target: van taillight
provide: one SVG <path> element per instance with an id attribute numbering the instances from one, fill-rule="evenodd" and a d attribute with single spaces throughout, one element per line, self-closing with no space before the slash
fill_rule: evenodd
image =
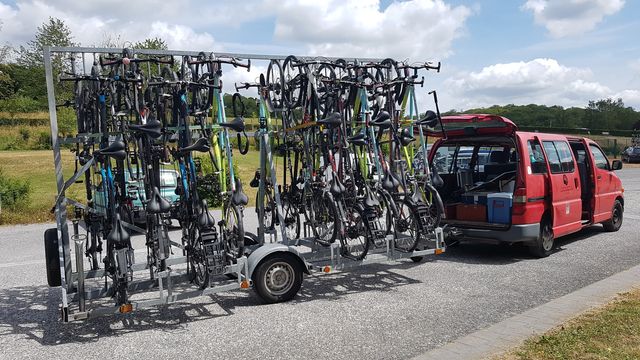
<path id="1" fill-rule="evenodd" d="M 521 215 L 524 214 L 527 201 L 526 188 L 517 188 L 514 193 L 513 200 L 513 214 L 517 215 Z"/>

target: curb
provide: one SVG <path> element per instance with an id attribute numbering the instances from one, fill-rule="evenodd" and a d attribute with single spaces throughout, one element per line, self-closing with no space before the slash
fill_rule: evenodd
<path id="1" fill-rule="evenodd" d="M 457 339 L 439 348 L 434 349 L 413 358 L 415 360 L 482 359 L 513 348 L 532 336 L 541 334 L 562 324 L 578 315 L 595 307 L 599 307 L 608 303 L 620 293 L 625 292 L 640 285 L 640 264 L 629 269 L 618 273 L 573 292 L 509 318 L 483 329 Z"/>

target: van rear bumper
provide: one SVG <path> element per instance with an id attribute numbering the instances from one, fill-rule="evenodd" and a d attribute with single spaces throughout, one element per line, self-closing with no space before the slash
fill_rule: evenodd
<path id="1" fill-rule="evenodd" d="M 540 224 L 536 223 L 537 224 L 530 224 L 512 225 L 508 230 L 495 230 L 467 228 L 457 228 L 462 233 L 462 238 L 477 239 L 488 239 L 512 243 L 536 240 L 538 238 L 540 231 Z"/>

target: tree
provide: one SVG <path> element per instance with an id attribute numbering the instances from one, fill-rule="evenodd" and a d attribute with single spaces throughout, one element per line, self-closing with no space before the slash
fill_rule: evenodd
<path id="1" fill-rule="evenodd" d="M 37 28 L 36 34 L 34 39 L 28 42 L 26 47 L 20 45 L 19 55 L 17 60 L 18 64 L 29 68 L 43 66 L 43 48 L 46 46 L 58 46 L 62 47 L 69 46 L 77 46 L 72 40 L 71 31 L 62 20 L 50 17 L 49 20 Z M 55 68 L 61 68 L 63 60 L 61 54 L 56 54 L 52 60 Z"/>
<path id="2" fill-rule="evenodd" d="M 10 97 L 14 94 L 15 90 L 15 83 L 8 73 L 4 72 L 0 69 L 0 100 L 6 99 Z"/>
<path id="3" fill-rule="evenodd" d="M 135 48 L 133 49 L 146 49 L 161 50 L 165 50 L 169 49 L 165 41 L 159 37 L 156 37 L 152 38 L 148 38 L 140 42 L 136 42 L 133 47 Z"/>

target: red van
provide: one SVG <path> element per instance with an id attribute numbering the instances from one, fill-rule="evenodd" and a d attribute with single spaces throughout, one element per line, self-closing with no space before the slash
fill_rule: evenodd
<path id="1" fill-rule="evenodd" d="M 445 208 L 443 223 L 454 229 L 453 233 L 463 239 L 488 239 L 511 243 L 525 242 L 536 256 L 545 257 L 551 253 L 555 238 L 576 232 L 587 226 L 602 223 L 606 231 L 616 231 L 622 226 L 624 206 L 623 188 L 620 178 L 612 171 L 622 169 L 622 161 L 614 160 L 611 164 L 596 142 L 582 137 L 518 131 L 517 126 L 509 119 L 494 115 L 467 114 L 442 117 L 442 131 L 432 131 L 430 135 L 439 137 L 429 154 L 430 163 L 444 181 L 444 185 L 439 189 Z"/>

